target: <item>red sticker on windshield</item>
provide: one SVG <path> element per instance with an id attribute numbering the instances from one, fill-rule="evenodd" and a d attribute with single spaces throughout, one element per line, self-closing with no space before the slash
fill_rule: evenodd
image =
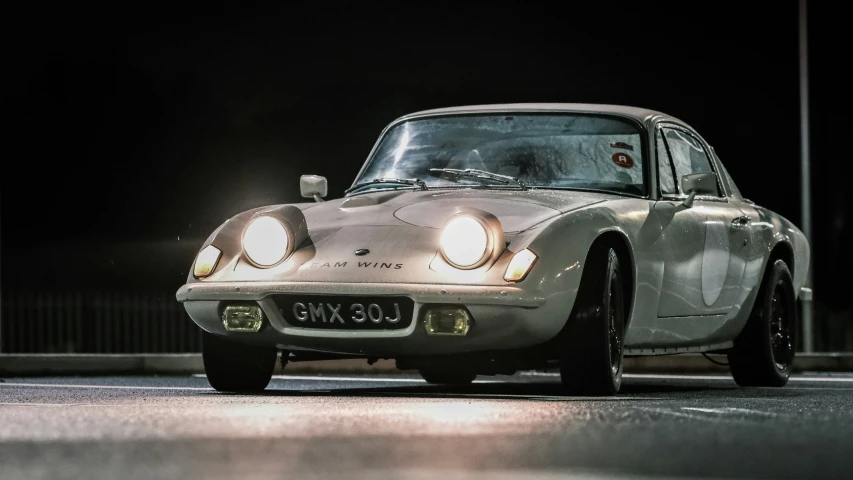
<path id="1" fill-rule="evenodd" d="M 624 153 L 617 153 L 612 155 L 612 161 L 617 165 L 624 168 L 629 168 L 633 167 L 634 163 L 632 157 Z"/>

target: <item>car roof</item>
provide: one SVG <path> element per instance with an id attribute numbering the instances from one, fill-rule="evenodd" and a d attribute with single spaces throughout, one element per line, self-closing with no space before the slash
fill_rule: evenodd
<path id="1" fill-rule="evenodd" d="M 419 117 L 445 115 L 503 112 L 571 112 L 594 113 L 614 114 L 632 118 L 640 122 L 644 122 L 653 117 L 658 117 L 662 119 L 684 124 L 685 122 L 666 114 L 653 110 L 629 106 L 600 104 L 566 103 L 515 103 L 511 104 L 494 104 L 461 106 L 426 110 L 412 113 L 399 118 L 394 123 Z"/>

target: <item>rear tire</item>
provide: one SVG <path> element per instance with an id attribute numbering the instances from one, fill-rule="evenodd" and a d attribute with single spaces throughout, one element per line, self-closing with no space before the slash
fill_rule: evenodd
<path id="1" fill-rule="evenodd" d="M 733 348 L 728 355 L 731 373 L 736 383 L 741 386 L 765 386 L 780 387 L 785 385 L 789 378 L 795 353 L 797 326 L 797 308 L 791 275 L 784 261 L 776 260 L 773 264 L 768 266 L 749 319 L 739 336 L 735 339 Z"/>
<path id="2" fill-rule="evenodd" d="M 228 392 L 262 392 L 270 382 L 278 353 L 278 348 L 237 343 L 204 331 L 202 331 L 202 353 L 205 370 L 210 385 L 216 390 Z"/>
<path id="3" fill-rule="evenodd" d="M 623 369 L 623 342 L 625 327 L 625 305 L 623 281 L 618 257 L 614 249 L 606 245 L 595 245 L 590 251 L 573 310 L 569 320 L 569 331 L 568 344 L 560 361 L 561 380 L 567 393 L 576 395 L 595 396 L 615 395 L 620 389 Z"/>
<path id="4" fill-rule="evenodd" d="M 472 383 L 475 379 L 477 375 L 475 371 L 461 370 L 457 370 L 453 371 L 449 370 L 421 369 L 418 371 L 424 380 L 431 384 L 464 385 Z"/>

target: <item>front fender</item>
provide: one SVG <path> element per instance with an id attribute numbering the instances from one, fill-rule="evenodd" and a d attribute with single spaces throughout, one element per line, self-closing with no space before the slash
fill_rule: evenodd
<path id="1" fill-rule="evenodd" d="M 810 263 L 810 246 L 803 232 L 787 219 L 776 213 L 761 207 L 757 207 L 759 218 L 754 235 L 758 251 L 762 256 L 761 268 L 756 272 L 758 276 L 754 283 L 758 285 L 767 267 L 771 253 L 780 244 L 784 243 L 791 249 L 792 257 L 788 262 L 794 264 L 787 267 L 791 270 L 795 293 L 798 296 L 802 287 L 806 285 Z"/>
<path id="2" fill-rule="evenodd" d="M 274 205 L 255 208 L 240 213 L 230 218 L 224 222 L 211 233 L 199 248 L 199 252 L 209 245 L 213 245 L 221 251 L 222 255 L 213 273 L 204 280 L 209 281 L 225 280 L 223 272 L 231 271 L 242 254 L 242 233 L 248 222 L 256 213 L 288 206 L 284 205 Z M 200 281 L 193 276 L 193 269 L 191 265 L 187 279 L 187 283 L 196 283 Z M 291 205 L 299 208 L 301 205 Z"/>
<path id="3" fill-rule="evenodd" d="M 642 231 L 649 209 L 633 200 L 616 200 L 579 209 L 548 220 L 514 238 L 508 248 L 512 253 L 527 248 L 534 252 L 539 259 L 525 282 L 534 283 L 536 289 L 545 292 L 547 302 L 561 304 L 567 320 L 575 301 L 589 252 L 593 244 L 604 235 L 617 235 L 624 242 L 628 258 L 623 259 L 625 273 L 630 276 L 630 285 L 636 285 L 634 238 Z M 637 288 L 632 288 L 630 304 L 634 305 L 634 295 Z"/>

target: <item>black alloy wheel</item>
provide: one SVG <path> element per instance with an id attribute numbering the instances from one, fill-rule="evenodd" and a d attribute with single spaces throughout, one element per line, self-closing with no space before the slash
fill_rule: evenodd
<path id="1" fill-rule="evenodd" d="M 582 275 L 580 288 L 568 324 L 567 344 L 560 360 L 561 379 L 566 393 L 587 396 L 615 395 L 620 389 L 623 367 L 626 306 L 623 276 L 616 250 L 608 245 L 598 244 L 591 249 Z"/>
<path id="2" fill-rule="evenodd" d="M 764 278 L 758 292 L 753 309 L 747 322 L 728 354 L 731 373 L 737 384 L 741 386 L 784 386 L 789 379 L 794 360 L 798 319 L 797 307 L 792 278 L 787 265 L 783 260 L 776 260 L 767 266 Z"/>

